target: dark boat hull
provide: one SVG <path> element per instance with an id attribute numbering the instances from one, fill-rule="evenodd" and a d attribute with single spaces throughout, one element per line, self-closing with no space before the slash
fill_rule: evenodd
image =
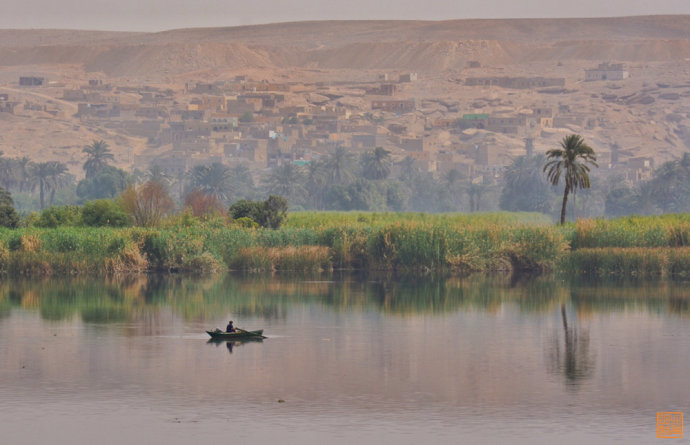
<path id="1" fill-rule="evenodd" d="M 251 339 L 266 338 L 262 336 L 263 330 L 257 330 L 253 331 L 248 331 L 229 333 L 225 332 L 211 331 L 206 331 L 211 337 L 213 339 L 231 340 L 236 339 Z"/>

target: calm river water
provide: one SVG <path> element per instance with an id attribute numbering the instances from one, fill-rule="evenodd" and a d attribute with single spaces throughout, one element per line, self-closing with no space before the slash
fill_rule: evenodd
<path id="1" fill-rule="evenodd" d="M 195 278 L 153 276 L 115 280 L 29 281 L 0 280 L 0 444 L 150 444 L 235 443 L 328 444 L 560 443 L 656 443 L 656 412 L 684 411 L 686 439 L 658 441 L 664 443 L 688 443 L 690 409 L 690 283 L 567 283 L 547 278 L 515 280 L 509 277 L 433 279 L 334 277 L 328 281 L 290 277 L 233 277 Z M 203 330 L 224 326 L 230 318 L 245 329 L 265 329 L 264 342 L 211 343 Z"/>

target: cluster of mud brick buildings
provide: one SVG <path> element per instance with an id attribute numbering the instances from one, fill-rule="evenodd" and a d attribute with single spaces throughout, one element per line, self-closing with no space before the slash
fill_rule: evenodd
<path id="1" fill-rule="evenodd" d="M 243 163 L 259 171 L 285 162 L 308 163 L 339 146 L 347 147 L 355 153 L 382 147 L 389 149 L 398 160 L 409 156 L 422 170 L 441 173 L 453 168 L 467 175 L 498 171 L 514 159 L 515 153 L 507 153 L 491 134 L 502 134 L 514 139 L 529 141 L 542 129 L 576 126 L 589 129 L 601 123 L 584 113 L 574 112 L 566 106 L 553 107 L 540 104 L 477 113 L 467 104 L 445 104 L 447 109 L 432 113 L 434 119 L 419 111 L 425 103 L 405 92 L 409 85 L 419 81 L 417 73 L 401 73 L 395 82 L 386 74 L 362 87 L 361 82 L 343 83 L 345 88 L 358 88 L 359 106 L 340 102 L 339 98 L 349 93 L 335 93 L 322 84 L 280 83 L 253 80 L 243 75 L 230 80 L 214 82 L 188 82 L 179 90 L 157 88 L 149 85 L 112 85 L 100 79 L 92 79 L 83 85 L 62 89 L 61 100 L 77 103 L 76 117 L 84 124 L 104 127 L 130 136 L 146 138 L 148 148 L 133 161 L 138 165 L 155 163 L 178 175 L 197 164 L 217 161 L 231 165 Z M 522 89 L 565 88 L 565 78 L 527 77 L 468 77 L 463 81 L 466 87 Z M 629 77 L 623 65 L 605 63 L 586 71 L 586 80 L 621 80 Z M 47 83 L 44 77 L 22 76 L 18 85 L 25 87 L 43 87 Z M 12 112 L 18 103 L 5 94 L 0 94 L 0 112 Z M 470 128 L 480 132 L 468 139 L 467 132 Z M 424 120 L 423 132 L 414 122 Z M 525 143 L 525 151 L 529 152 L 530 143 Z"/>

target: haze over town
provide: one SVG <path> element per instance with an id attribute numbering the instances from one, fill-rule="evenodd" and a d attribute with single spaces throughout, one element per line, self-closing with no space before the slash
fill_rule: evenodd
<path id="1" fill-rule="evenodd" d="M 116 166 L 141 176 L 154 165 L 180 183 L 174 190 L 179 200 L 193 185 L 189 179 L 194 168 L 216 164 L 231 168 L 248 188 L 232 198 L 280 192 L 296 207 L 333 209 L 458 211 L 498 209 L 501 190 L 506 188 L 505 174 L 520 156 L 540 154 L 557 145 L 566 134 L 580 133 L 598 154 L 597 196 L 583 203 L 583 215 L 604 215 L 606 198 L 620 186 L 629 191 L 654 178 L 655 167 L 680 159 L 690 148 L 690 15 L 595 18 L 458 20 L 436 21 L 321 21 L 278 23 L 251 26 L 181 29 L 158 32 L 81 31 L 55 28 L 153 29 L 177 23 L 169 17 L 189 12 L 176 3 L 151 19 L 156 2 L 144 2 L 135 9 L 123 2 L 97 13 L 92 5 L 62 5 L 75 22 L 55 13 L 51 27 L 40 18 L 58 7 L 43 4 L 43 13 L 27 15 L 14 3 L 0 25 L 11 29 L 0 30 L 0 144 L 4 158 L 63 162 L 77 183 L 84 176 L 84 147 L 102 139 L 114 153 Z M 230 22 L 247 23 L 242 14 L 264 21 L 384 15 L 402 18 L 448 16 L 521 16 L 521 12 L 496 1 L 454 12 L 455 5 L 440 2 L 422 12 L 418 4 L 373 4 L 364 15 L 305 3 L 303 9 L 267 8 L 268 15 L 257 14 L 250 6 L 237 8 Z M 353 177 L 329 185 L 349 187 L 341 203 L 331 194 L 316 204 L 304 179 L 310 166 L 329 164 L 337 148 L 346 153 Z M 606 2 L 605 9 L 584 3 L 581 12 L 534 1 L 525 5 L 525 13 L 533 16 L 650 13 L 645 2 Z M 374 177 L 356 169 L 379 146 L 393 167 L 384 177 Z M 37 208 L 37 197 L 24 194 L 23 179 L 5 178 L 21 209 Z M 377 183 L 369 201 L 356 204 L 352 182 L 359 176 Z M 187 24 L 213 24 L 217 5 L 201 2 Z M 668 1 L 655 6 L 655 12 L 689 12 L 687 3 Z M 82 196 L 66 191 L 53 203 L 63 204 L 99 196 Z M 467 197 L 438 197 L 457 182 Z M 436 187 L 433 200 L 420 191 Z M 49 27 L 53 29 L 17 29 L 23 27 Z M 302 185 L 281 187 L 286 181 Z"/>

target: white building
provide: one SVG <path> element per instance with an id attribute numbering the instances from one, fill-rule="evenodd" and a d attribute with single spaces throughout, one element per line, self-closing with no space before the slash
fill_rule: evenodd
<path id="1" fill-rule="evenodd" d="M 623 64 L 618 64 L 600 63 L 598 68 L 585 70 L 585 81 L 617 80 L 622 80 L 629 77 L 629 73 L 625 69 Z"/>

